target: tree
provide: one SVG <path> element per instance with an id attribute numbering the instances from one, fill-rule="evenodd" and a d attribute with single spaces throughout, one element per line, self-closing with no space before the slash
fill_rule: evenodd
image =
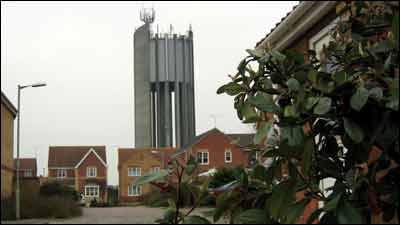
<path id="1" fill-rule="evenodd" d="M 277 172 L 265 177 L 265 182 L 273 185 L 271 194 L 264 209 L 273 219 L 282 223 L 296 222 L 309 201 L 316 200 L 324 203 L 324 207 L 315 211 L 309 218 L 310 223 L 323 214 L 323 221 L 334 219 L 338 223 L 353 223 L 370 222 L 370 214 L 374 220 L 382 212 L 384 221 L 389 221 L 400 216 L 400 161 L 398 115 L 399 87 L 398 62 L 399 49 L 398 45 L 399 29 L 398 5 L 389 2 L 346 2 L 338 5 L 337 12 L 348 12 L 349 16 L 338 24 L 332 33 L 334 40 L 324 50 L 325 60 L 318 60 L 314 51 L 309 51 L 306 60 L 303 54 L 288 50 L 283 52 L 267 49 L 246 50 L 250 55 L 239 63 L 237 75 L 231 76 L 232 81 L 219 88 L 217 94 L 225 93 L 234 97 L 234 106 L 240 119 L 245 123 L 258 123 L 258 127 L 256 144 L 265 156 L 274 159 L 273 164 L 268 170 Z M 273 123 L 279 127 L 280 133 L 275 145 L 268 145 L 265 139 Z M 318 185 L 328 177 L 335 181 L 328 193 Z M 304 199 L 296 199 L 295 194 L 301 191 L 306 193 Z M 275 114 L 274 119 L 266 119 L 266 112 Z M 287 176 L 282 176 L 281 167 L 287 168 Z M 259 70 L 254 70 L 248 65 L 256 63 Z M 332 71 L 322 70 L 329 63 Z"/>

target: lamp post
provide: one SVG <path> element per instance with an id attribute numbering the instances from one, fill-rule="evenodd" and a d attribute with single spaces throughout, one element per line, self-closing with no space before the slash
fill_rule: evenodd
<path id="1" fill-rule="evenodd" d="M 16 169 L 16 219 L 19 220 L 20 218 L 20 168 L 20 162 L 19 158 L 20 148 L 20 119 L 21 109 L 20 105 L 21 91 L 22 89 L 30 87 L 41 87 L 46 86 L 46 83 L 35 83 L 37 84 L 25 85 L 18 85 L 18 102 L 17 121 L 17 150 Z"/>

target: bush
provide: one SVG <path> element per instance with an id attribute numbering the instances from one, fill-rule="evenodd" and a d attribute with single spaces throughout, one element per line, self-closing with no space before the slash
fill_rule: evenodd
<path id="1" fill-rule="evenodd" d="M 65 218 L 81 216 L 82 214 L 82 210 L 79 206 L 77 202 L 72 198 L 70 194 L 62 194 L 59 196 L 52 194 L 45 196 L 47 194 L 41 195 L 34 193 L 29 190 L 27 190 L 22 187 L 21 192 L 21 219 L 44 218 Z M 15 220 L 15 194 L 9 198 L 1 200 L 1 220 Z M 46 190 L 55 190 L 51 188 L 49 189 L 43 189 Z"/>
<path id="2" fill-rule="evenodd" d="M 43 196 L 51 197 L 52 196 L 61 196 L 72 199 L 72 200 L 77 201 L 78 201 L 80 197 L 78 192 L 74 191 L 76 190 L 68 186 L 61 184 L 57 182 L 50 182 L 43 184 L 40 188 L 40 195 Z"/>
<path id="3" fill-rule="evenodd" d="M 223 167 L 218 169 L 216 173 L 213 175 L 209 184 L 209 188 L 217 188 L 227 184 L 231 182 L 236 180 L 235 173 L 236 175 L 237 171 L 242 169 L 243 168 L 239 166 L 232 169 L 230 168 L 225 168 Z"/>

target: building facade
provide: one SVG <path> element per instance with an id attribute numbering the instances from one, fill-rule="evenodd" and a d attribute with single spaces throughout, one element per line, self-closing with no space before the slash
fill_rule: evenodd
<path id="1" fill-rule="evenodd" d="M 163 168 L 167 168 L 169 157 L 177 150 L 174 148 L 145 148 L 141 149 L 137 148 L 122 148 L 118 150 L 118 162 L 119 184 L 119 198 L 120 202 L 133 202 L 142 200 L 144 196 L 151 191 L 151 184 L 147 184 L 139 186 L 132 186 L 135 180 L 144 175 L 152 172 L 156 172 Z"/>
<path id="2" fill-rule="evenodd" d="M 138 148 L 183 146 L 189 143 L 195 137 L 195 117 L 194 78 L 193 55 L 193 33 L 190 28 L 187 35 L 182 35 L 172 34 L 172 27 L 170 33 L 166 34 L 157 33 L 153 34 L 151 27 L 155 14 L 154 10 L 143 10 L 141 13 L 141 19 L 145 24 L 138 28 L 134 34 L 134 93 L 135 127 L 135 147 Z"/>
<path id="3" fill-rule="evenodd" d="M 37 178 L 37 162 L 36 158 L 20 158 L 20 167 L 19 172 L 21 180 L 22 179 L 26 179 Z M 15 160 L 14 159 L 16 165 L 16 158 Z"/>
<path id="4" fill-rule="evenodd" d="M 49 148 L 48 171 L 48 182 L 59 182 L 73 188 L 84 196 L 86 201 L 94 199 L 98 201 L 103 202 L 107 200 L 107 167 L 106 150 L 105 146 L 52 146 Z"/>
<path id="5" fill-rule="evenodd" d="M 11 196 L 13 191 L 14 167 L 13 155 L 14 129 L 14 120 L 17 114 L 17 110 L 11 102 L 5 95 L 2 91 L 1 96 L 1 199 L 6 198 Z"/>
<path id="6" fill-rule="evenodd" d="M 196 158 L 199 164 L 197 173 L 201 173 L 206 172 L 212 169 L 221 168 L 221 167 L 232 168 L 238 166 L 248 167 L 250 165 L 251 155 L 247 148 L 253 141 L 254 134 L 226 134 L 215 128 L 197 136 L 193 142 L 179 150 L 178 154 L 184 154 L 187 161 L 191 155 Z"/>

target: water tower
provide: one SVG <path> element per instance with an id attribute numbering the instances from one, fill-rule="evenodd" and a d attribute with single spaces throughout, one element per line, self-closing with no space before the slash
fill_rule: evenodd
<path id="1" fill-rule="evenodd" d="M 134 32 L 134 84 L 135 126 L 135 147 L 181 147 L 192 141 L 195 136 L 195 114 L 194 81 L 193 54 L 193 33 L 190 27 L 187 35 L 178 35 L 172 33 L 172 25 L 169 33 L 164 34 L 152 32 L 151 25 L 154 21 L 155 17 L 155 13 L 154 9 L 142 9 L 140 13 L 140 19 L 145 23 Z"/>

